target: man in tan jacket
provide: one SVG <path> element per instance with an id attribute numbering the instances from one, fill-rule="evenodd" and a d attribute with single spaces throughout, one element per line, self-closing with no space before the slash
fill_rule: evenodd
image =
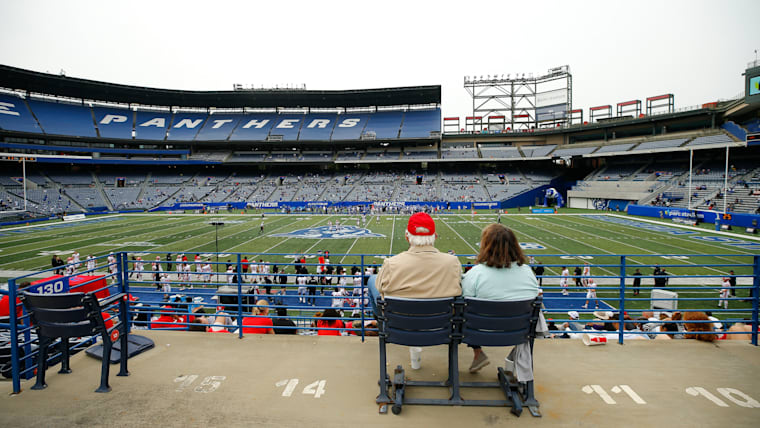
<path id="1" fill-rule="evenodd" d="M 378 293 L 383 296 L 410 298 L 438 298 L 459 296 L 462 292 L 460 283 L 462 270 L 460 262 L 456 256 L 439 252 L 434 246 L 436 237 L 435 230 L 435 224 L 432 218 L 426 213 L 416 213 L 410 217 L 405 233 L 406 239 L 411 246 L 408 250 L 385 260 L 376 278 L 371 278 L 369 286 L 373 308 Z"/>

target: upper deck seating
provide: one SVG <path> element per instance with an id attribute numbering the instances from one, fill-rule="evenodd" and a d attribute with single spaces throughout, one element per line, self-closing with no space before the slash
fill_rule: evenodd
<path id="1" fill-rule="evenodd" d="M 196 141 L 226 141 L 234 129 L 238 126 L 239 122 L 243 119 L 244 115 L 240 114 L 210 114 L 195 138 Z"/>
<path id="2" fill-rule="evenodd" d="M 722 134 L 702 136 L 696 138 L 688 143 L 687 146 L 694 146 L 712 144 L 721 144 L 732 143 L 734 140 L 726 134 Z"/>
<path id="3" fill-rule="evenodd" d="M 677 147 L 683 144 L 688 138 L 676 138 L 674 139 L 670 139 L 654 141 L 650 141 L 642 143 L 636 147 L 631 151 L 636 151 L 657 149 L 664 148 Z"/>
<path id="4" fill-rule="evenodd" d="M 167 140 L 193 140 L 202 127 L 208 115 L 204 113 L 175 113 L 172 119 L 172 124 L 167 134 Z"/>
<path id="5" fill-rule="evenodd" d="M 283 114 L 278 116 L 277 122 L 270 130 L 270 136 L 278 136 L 282 138 L 282 141 L 297 141 L 301 127 L 306 119 L 306 115 Z"/>
<path id="6" fill-rule="evenodd" d="M 458 147 L 454 148 L 443 148 L 441 151 L 441 159 L 473 159 L 478 158 L 478 153 L 476 148 L 472 147 Z"/>
<path id="7" fill-rule="evenodd" d="M 103 107 L 94 106 L 93 111 L 96 124 L 100 137 L 105 138 L 131 139 L 134 126 L 134 119 L 135 115 L 133 111 L 125 108 Z"/>
<path id="8" fill-rule="evenodd" d="M 332 137 L 332 141 L 343 140 L 359 140 L 371 114 L 350 114 L 346 113 L 337 116 L 336 124 L 333 130 Z"/>
<path id="9" fill-rule="evenodd" d="M 301 127 L 299 137 L 299 141 L 329 141 L 337 121 L 337 114 L 309 114 Z"/>
<path id="10" fill-rule="evenodd" d="M 635 144 L 633 143 L 628 143 L 624 144 L 604 145 L 597 150 L 595 154 L 603 153 L 618 152 L 622 152 L 630 150 Z"/>
<path id="11" fill-rule="evenodd" d="M 31 113 L 24 99 L 13 95 L 0 94 L 0 129 L 13 131 L 39 133 L 43 132 L 38 123 Z"/>
<path id="12" fill-rule="evenodd" d="M 432 110 L 413 110 L 407 111 L 404 115 L 404 120 L 400 135 L 400 138 L 430 138 L 432 132 L 440 132 L 441 128 L 441 109 L 434 109 Z"/>
<path id="13" fill-rule="evenodd" d="M 167 130 L 172 118 L 172 114 L 168 112 L 157 112 L 141 111 L 137 110 L 135 118 L 135 139 L 152 140 L 165 140 Z"/>
<path id="14" fill-rule="evenodd" d="M 517 147 L 495 147 L 481 146 L 480 149 L 483 159 L 515 158 L 521 158 L 521 155 Z"/>
<path id="15" fill-rule="evenodd" d="M 522 151 L 526 158 L 543 157 L 547 156 L 558 146 L 554 145 L 546 145 L 544 146 L 525 146 L 521 147 Z"/>
<path id="16" fill-rule="evenodd" d="M 373 133 L 376 139 L 394 139 L 398 138 L 404 113 L 399 111 L 397 112 L 379 112 L 371 115 L 364 129 L 364 134 Z"/>
<path id="17" fill-rule="evenodd" d="M 585 154 L 589 154 L 593 152 L 599 148 L 597 147 L 586 147 L 582 148 L 560 148 L 554 151 L 552 154 L 553 157 L 563 157 L 580 156 Z"/>
<path id="18" fill-rule="evenodd" d="M 78 105 L 52 102 L 30 99 L 28 104 L 46 134 L 63 135 L 69 135 L 87 137 L 97 137 L 94 125 L 92 113 L 89 107 Z"/>

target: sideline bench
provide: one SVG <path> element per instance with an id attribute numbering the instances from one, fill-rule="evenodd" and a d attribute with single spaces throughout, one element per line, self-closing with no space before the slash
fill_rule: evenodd
<path id="1" fill-rule="evenodd" d="M 531 356 L 542 301 L 541 297 L 524 301 L 494 301 L 469 298 L 415 299 L 385 297 L 377 300 L 379 337 L 380 391 L 375 401 L 381 405 L 381 413 L 387 412 L 387 405 L 391 404 L 393 413 L 400 414 L 404 404 L 463 406 L 499 406 L 511 407 L 511 412 L 520 417 L 523 407 L 528 407 L 533 416 L 540 417 L 538 402 L 535 398 L 533 381 L 520 383 L 502 367 L 497 368 L 497 382 L 459 382 L 458 345 L 462 343 L 483 346 L 509 346 L 530 343 Z M 386 347 L 388 343 L 419 347 L 441 345 L 448 345 L 448 378 L 444 381 L 416 380 L 407 379 L 403 367 L 398 365 L 391 380 L 386 368 Z M 505 396 L 505 400 L 484 400 L 466 399 L 461 396 L 460 388 L 500 388 Z M 407 387 L 444 387 L 450 389 L 449 399 L 413 398 L 406 396 Z"/>
<path id="2" fill-rule="evenodd" d="M 31 317 L 32 324 L 36 329 L 39 340 L 39 349 L 37 357 L 37 375 L 36 384 L 30 389 L 37 390 L 46 388 L 45 374 L 48 364 L 48 347 L 54 343 L 56 338 L 61 338 L 62 365 L 59 373 L 66 374 L 71 373 L 69 362 L 69 338 L 100 335 L 104 348 L 101 371 L 100 387 L 95 392 L 109 392 L 111 389 L 108 383 L 110 359 L 112 347 L 112 334 L 116 333 L 121 341 L 121 349 L 128 349 L 128 338 L 127 327 L 123 314 L 120 319 L 111 329 L 107 328 L 102 314 L 103 308 L 118 302 L 120 315 L 128 312 L 123 292 L 99 301 L 94 293 L 39 294 L 23 291 L 21 298 Z M 119 376 L 128 376 L 127 363 L 127 352 L 121 352 Z"/>

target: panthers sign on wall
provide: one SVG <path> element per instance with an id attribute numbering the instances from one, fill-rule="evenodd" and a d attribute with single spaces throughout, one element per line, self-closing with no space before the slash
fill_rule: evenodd
<path id="1" fill-rule="evenodd" d="M 269 235 L 276 237 L 301 238 L 308 239 L 349 239 L 362 238 L 385 237 L 385 235 L 374 233 L 367 229 L 354 226 L 342 226 L 338 229 L 328 226 L 317 227 L 302 229 L 286 233 L 275 234 Z"/>

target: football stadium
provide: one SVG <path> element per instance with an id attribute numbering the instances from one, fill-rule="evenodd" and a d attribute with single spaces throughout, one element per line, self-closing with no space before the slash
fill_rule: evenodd
<path id="1" fill-rule="evenodd" d="M 521 424 L 544 426 L 662 423 L 674 426 L 754 426 L 760 414 L 760 360 L 757 347 L 760 280 L 760 64 L 756 58 L 724 77 L 745 90 L 727 98 L 704 97 L 698 105 L 683 105 L 658 82 L 644 82 L 654 89 L 631 100 L 609 92 L 603 105 L 580 105 L 579 76 L 569 63 L 529 74 L 517 69 L 461 77 L 457 89 L 467 100 L 463 111 L 446 104 L 447 87 L 432 77 L 429 84 L 380 87 L 370 79 L 363 88 L 315 90 L 293 84 L 265 87 L 233 83 L 232 90 L 176 89 L 81 77 L 0 63 L 0 386 L 0 421 L 10 426 L 326 426 L 416 424 L 421 426 Z M 486 283 L 501 296 L 518 296 L 519 278 L 485 281 L 521 269 L 530 285 L 530 297 L 488 297 Z M 455 293 L 425 294 L 444 286 L 446 270 L 436 260 L 454 265 Z M 503 233 L 505 249 L 501 254 L 492 238 Z"/>

